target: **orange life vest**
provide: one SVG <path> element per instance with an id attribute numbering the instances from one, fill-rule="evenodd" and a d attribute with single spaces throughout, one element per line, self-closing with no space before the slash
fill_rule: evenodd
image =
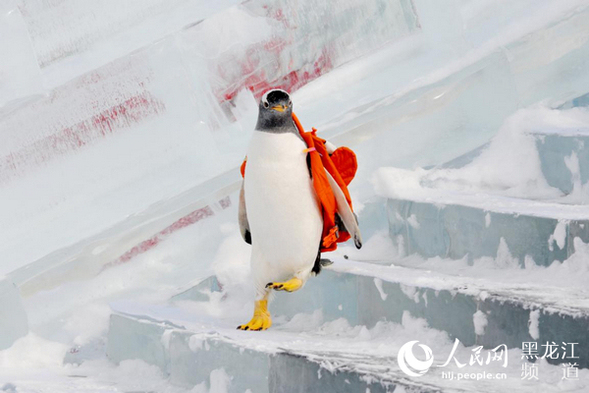
<path id="1" fill-rule="evenodd" d="M 350 234 L 344 230 L 339 230 L 336 221 L 337 203 L 325 172 L 329 172 L 341 189 L 351 209 L 352 203 L 347 187 L 354 177 L 357 170 L 357 159 L 353 151 L 346 147 L 339 147 L 330 155 L 327 151 L 325 140 L 317 136 L 315 127 L 311 132 L 305 132 L 300 122 L 293 112 L 293 120 L 301 136 L 308 147 L 307 151 L 310 159 L 310 168 L 313 185 L 323 217 L 323 226 L 321 252 L 334 251 L 337 247 L 337 243 L 345 242 L 350 238 Z M 247 156 L 240 169 L 243 178 L 245 174 Z"/>

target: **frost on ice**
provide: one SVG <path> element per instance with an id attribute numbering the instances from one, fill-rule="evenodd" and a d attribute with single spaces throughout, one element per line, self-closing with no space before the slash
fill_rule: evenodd
<path id="1" fill-rule="evenodd" d="M 485 329 L 487 326 L 488 322 L 487 315 L 483 312 L 481 310 L 477 310 L 477 311 L 473 316 L 473 321 L 474 325 L 475 333 L 477 336 L 481 336 L 485 334 Z"/>

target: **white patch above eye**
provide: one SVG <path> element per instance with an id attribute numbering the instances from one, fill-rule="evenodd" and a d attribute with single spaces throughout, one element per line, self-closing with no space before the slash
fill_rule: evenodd
<path id="1" fill-rule="evenodd" d="M 282 89 L 272 89 L 264 93 L 264 94 L 261 99 L 264 103 L 267 103 L 267 98 L 268 94 L 272 92 L 279 91 L 284 93 L 289 97 L 290 97 L 289 93 Z"/>

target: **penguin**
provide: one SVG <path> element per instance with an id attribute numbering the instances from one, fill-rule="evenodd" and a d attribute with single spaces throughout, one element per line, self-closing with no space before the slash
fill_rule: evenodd
<path id="1" fill-rule="evenodd" d="M 312 274 L 317 274 L 328 261 L 321 259 L 320 247 L 322 238 L 323 218 L 313 186 L 307 156 L 307 147 L 293 121 L 292 115 L 293 105 L 288 93 L 280 89 L 274 89 L 265 93 L 260 100 L 258 120 L 247 151 L 247 163 L 240 192 L 238 213 L 240 230 L 243 239 L 251 245 L 251 270 L 255 288 L 254 316 L 247 324 L 239 325 L 238 330 L 266 330 L 273 324 L 267 304 L 271 290 L 293 292 L 301 288 Z"/>

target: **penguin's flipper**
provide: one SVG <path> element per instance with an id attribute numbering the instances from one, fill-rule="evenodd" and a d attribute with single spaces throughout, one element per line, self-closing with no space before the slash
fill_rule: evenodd
<path id="1" fill-rule="evenodd" d="M 239 198 L 239 206 L 238 215 L 240 231 L 243 238 L 245 242 L 251 245 L 252 243 L 251 238 L 251 234 L 248 221 L 245 202 L 244 186 L 244 182 L 242 181 Z"/>
<path id="2" fill-rule="evenodd" d="M 326 174 L 337 203 L 337 213 L 340 217 L 348 233 L 350 234 L 354 241 L 356 248 L 360 249 L 362 246 L 362 239 L 356 216 L 351 209 L 347 201 L 343 192 L 337 183 L 326 169 Z"/>

